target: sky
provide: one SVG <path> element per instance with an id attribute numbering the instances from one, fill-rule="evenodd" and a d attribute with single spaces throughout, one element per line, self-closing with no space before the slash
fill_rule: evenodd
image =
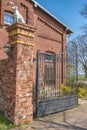
<path id="1" fill-rule="evenodd" d="M 51 13 L 58 19 L 61 21 L 73 31 L 74 33 L 70 35 L 71 36 L 67 39 L 70 40 L 74 38 L 78 35 L 82 33 L 81 29 L 79 28 L 83 25 L 82 24 L 86 23 L 87 19 L 83 18 L 79 12 L 81 11 L 82 8 L 83 10 L 83 6 L 86 2 L 87 4 L 87 0 L 36 0 L 36 1 Z"/>

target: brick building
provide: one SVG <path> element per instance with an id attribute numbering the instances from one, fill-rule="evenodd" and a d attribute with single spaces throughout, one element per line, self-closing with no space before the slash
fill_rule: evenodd
<path id="1" fill-rule="evenodd" d="M 18 123 L 22 122 L 26 120 L 32 120 L 33 111 L 32 96 L 32 83 L 33 81 L 35 85 L 36 75 L 36 62 L 34 62 L 33 68 L 28 65 L 28 63 L 27 58 L 30 62 L 30 58 L 36 58 L 37 50 L 39 50 L 42 52 L 47 52 L 57 54 L 63 52 L 63 51 L 66 47 L 66 38 L 68 34 L 72 33 L 72 31 L 65 25 L 46 10 L 43 7 L 33 0 L 10 0 L 19 6 L 19 10 L 22 15 L 23 16 L 26 23 L 25 25 L 19 24 L 12 24 L 14 23 L 13 12 L 12 8 L 8 5 L 9 0 L 0 0 L 0 109 L 4 111 L 6 116 L 9 120 L 13 122 Z M 16 48 L 12 53 L 15 56 L 11 57 L 10 57 L 4 52 L 4 48 L 3 48 L 8 41 L 12 42 L 13 47 Z M 20 74 L 19 73 L 20 68 L 23 69 L 23 73 L 25 77 L 20 81 L 18 78 Z M 30 68 L 29 74 L 31 75 L 30 77 L 26 76 L 25 71 L 26 70 L 28 71 Z M 27 67 L 23 68 L 22 63 L 26 65 Z M 27 87 L 25 90 L 25 86 L 30 86 L 29 91 Z M 29 44 L 29 48 L 25 46 L 25 41 L 28 46 Z M 14 33 L 16 29 L 17 32 L 17 27 L 19 32 Z M 19 58 L 20 55 L 24 54 L 20 57 L 22 58 Z M 20 111 L 20 108 L 24 108 L 22 109 Z M 29 58 L 26 57 L 29 56 Z M 29 101 L 26 100 L 29 99 Z M 26 112 L 23 111 L 26 110 Z M 27 33 L 30 32 L 29 34 Z M 32 106 L 30 107 L 27 106 Z"/>

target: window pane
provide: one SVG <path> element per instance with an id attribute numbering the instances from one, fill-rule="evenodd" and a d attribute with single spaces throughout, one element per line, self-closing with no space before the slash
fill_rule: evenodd
<path id="1" fill-rule="evenodd" d="M 14 22 L 14 18 L 12 14 L 7 12 L 5 12 L 4 15 L 4 23 L 9 24 L 13 24 Z"/>
<path id="2" fill-rule="evenodd" d="M 50 56 L 50 54 L 46 54 L 45 59 L 46 61 L 53 62 L 55 58 L 55 56 L 51 54 Z"/>

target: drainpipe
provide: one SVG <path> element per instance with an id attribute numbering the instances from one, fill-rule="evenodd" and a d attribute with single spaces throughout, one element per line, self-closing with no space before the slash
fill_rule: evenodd
<path id="1" fill-rule="evenodd" d="M 61 68 L 61 82 L 63 85 L 63 49 L 64 39 L 62 34 L 62 52 L 61 61 L 62 59 Z"/>
<path id="2" fill-rule="evenodd" d="M 64 39 L 65 41 L 64 36 L 65 31 L 67 33 L 69 29 L 67 28 L 66 28 L 63 33 L 62 38 L 62 58 L 61 56 L 62 60 L 62 64 L 61 67 L 62 65 L 61 69 L 62 67 L 61 72 L 61 81 L 62 85 L 64 82 L 63 78 L 64 80 L 64 71 L 63 73 L 64 69 L 64 57 L 65 59 L 64 54 Z"/>

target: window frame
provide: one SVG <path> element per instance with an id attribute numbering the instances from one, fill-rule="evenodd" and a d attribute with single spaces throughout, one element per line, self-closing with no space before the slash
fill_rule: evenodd
<path id="1" fill-rule="evenodd" d="M 45 57 L 44 61 L 45 59 L 45 67 L 44 65 L 45 69 L 44 67 L 45 73 L 45 82 L 47 85 L 51 85 L 55 86 L 55 77 L 56 73 L 54 72 L 56 71 L 55 68 L 56 70 L 55 65 L 55 53 L 50 51 L 46 51 Z"/>
<path id="2" fill-rule="evenodd" d="M 10 25 L 14 23 L 14 16 L 12 15 L 14 14 L 8 11 L 5 11 L 4 13 L 4 24 Z M 6 18 L 5 14 L 6 16 L 6 13 L 9 17 L 7 18 Z M 12 17 L 13 19 L 13 20 L 10 20 L 10 17 Z M 8 23 L 6 20 L 5 19 L 8 19 Z M 13 21 L 13 22 L 12 23 L 12 21 Z"/>
<path id="3" fill-rule="evenodd" d="M 54 62 L 55 58 L 55 53 L 51 52 L 48 52 L 47 50 L 45 57 L 45 61 L 48 62 Z"/>

